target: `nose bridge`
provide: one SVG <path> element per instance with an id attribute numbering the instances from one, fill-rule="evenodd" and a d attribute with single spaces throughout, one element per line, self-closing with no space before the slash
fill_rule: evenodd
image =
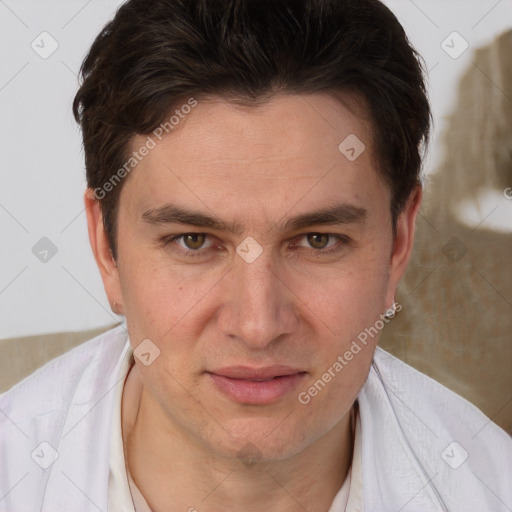
<path id="1" fill-rule="evenodd" d="M 278 277 L 276 271 L 273 267 L 272 255 L 264 251 L 254 260 L 249 262 L 237 256 L 230 278 L 229 292 L 230 298 L 224 304 L 220 325 L 225 335 L 238 338 L 244 343 L 253 347 L 263 347 L 279 336 L 292 330 L 294 323 L 294 317 L 285 288 Z"/>
<path id="2" fill-rule="evenodd" d="M 272 261 L 270 255 L 266 254 L 262 254 L 256 261 L 249 263 L 239 260 L 236 265 L 235 278 L 237 281 L 237 288 L 246 301 L 245 307 L 258 307 L 261 305 L 266 305 L 270 307 L 273 306 L 278 281 L 272 266 Z"/>

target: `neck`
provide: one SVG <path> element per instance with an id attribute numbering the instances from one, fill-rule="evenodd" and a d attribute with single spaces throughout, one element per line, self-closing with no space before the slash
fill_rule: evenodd
<path id="1" fill-rule="evenodd" d="M 234 512 L 242 511 L 247 512 L 266 510 L 324 512 L 329 509 L 346 476 L 351 463 L 353 438 L 349 413 L 328 432 L 305 449 L 286 459 L 242 464 L 238 458 L 234 459 L 220 456 L 174 424 L 143 385 L 137 368 L 133 367 L 126 382 L 122 408 L 123 440 L 127 465 L 134 481 L 153 511 L 158 512 L 191 511 L 210 512 L 228 509 Z"/>

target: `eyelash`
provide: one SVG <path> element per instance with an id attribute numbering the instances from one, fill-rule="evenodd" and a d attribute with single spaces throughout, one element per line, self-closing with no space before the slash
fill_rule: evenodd
<path id="1" fill-rule="evenodd" d="M 348 236 L 344 235 L 330 233 L 318 232 L 310 232 L 294 237 L 301 239 L 313 234 L 318 235 L 326 235 L 330 238 L 338 239 L 338 243 L 335 245 L 326 249 L 319 249 L 309 248 L 316 255 L 326 255 L 341 251 L 343 247 L 351 244 L 352 240 Z M 161 243 L 164 248 L 168 248 L 172 244 L 187 235 L 204 235 L 208 238 L 208 233 L 188 232 L 175 235 L 167 235 L 161 239 Z M 204 256 L 205 250 L 200 249 L 194 250 L 190 249 L 186 250 L 181 247 L 175 251 L 186 257 L 192 258 L 197 257 Z M 297 245 L 293 245 L 294 249 L 301 247 Z M 212 248 L 207 248 L 207 250 Z"/>

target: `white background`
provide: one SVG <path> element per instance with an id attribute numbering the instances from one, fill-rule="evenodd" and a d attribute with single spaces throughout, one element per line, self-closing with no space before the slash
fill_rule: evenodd
<path id="1" fill-rule="evenodd" d="M 98 32 L 113 15 L 120 1 L 102 0 L 0 0 L 0 135 L 1 147 L 0 170 L 0 338 L 58 331 L 79 330 L 109 325 L 119 320 L 110 310 L 88 241 L 83 200 L 85 176 L 80 133 L 71 113 L 71 104 L 78 85 L 77 74 L 83 58 Z M 435 129 L 425 171 L 432 174 L 443 156 L 438 141 L 445 120 L 454 107 L 457 85 L 461 75 L 471 65 L 473 50 L 490 43 L 498 34 L 512 27 L 512 0 L 387 0 L 387 4 L 398 16 L 414 45 L 424 57 L 429 74 L 429 86 L 435 122 Z M 455 30 L 470 44 L 468 50 L 455 60 L 446 53 L 440 43 Z M 30 45 L 44 30 L 58 42 L 58 49 L 49 57 L 43 60 Z M 42 237 L 48 237 L 57 247 L 57 253 L 46 264 L 38 260 L 31 249 Z M 488 220 L 503 231 L 509 211 L 502 207 L 500 216 Z M 478 224 L 478 215 L 471 221 Z"/>

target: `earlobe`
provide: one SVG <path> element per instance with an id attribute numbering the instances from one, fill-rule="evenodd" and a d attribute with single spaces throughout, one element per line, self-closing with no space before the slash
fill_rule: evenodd
<path id="1" fill-rule="evenodd" d="M 84 192 L 84 201 L 87 218 L 89 240 L 104 286 L 108 298 L 114 312 L 118 314 L 122 314 L 122 299 L 117 264 L 113 257 L 108 239 L 104 227 L 103 218 L 99 201 L 95 198 L 93 190 L 89 188 Z"/>

